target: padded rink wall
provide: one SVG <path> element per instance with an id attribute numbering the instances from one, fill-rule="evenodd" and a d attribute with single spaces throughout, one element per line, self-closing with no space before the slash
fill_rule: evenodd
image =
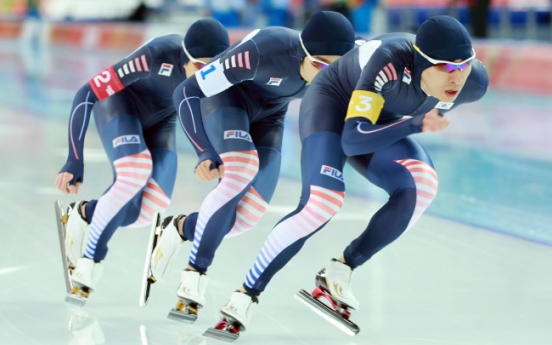
<path id="1" fill-rule="evenodd" d="M 165 25 L 150 25 L 123 23 L 78 23 L 56 22 L 46 23 L 11 21 L 0 22 L 0 40 L 30 39 L 34 34 L 42 43 L 94 50 L 116 50 L 131 51 L 148 40 L 156 36 L 172 33 L 186 33 L 181 27 Z M 552 95 L 552 77 L 547 76 L 547 72 L 552 70 L 552 45 L 535 42 L 513 41 L 478 41 L 474 43 L 478 57 L 486 66 L 489 72 L 492 89 L 504 91 L 526 92 L 547 95 Z M 245 36 L 248 30 L 241 29 L 237 30 L 229 30 L 231 42 L 234 42 Z"/>

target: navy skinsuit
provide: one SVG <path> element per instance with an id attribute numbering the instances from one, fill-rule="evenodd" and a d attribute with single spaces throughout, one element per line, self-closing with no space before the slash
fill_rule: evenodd
<path id="1" fill-rule="evenodd" d="M 285 217 L 276 225 L 263 246 L 255 264 L 247 274 L 243 287 L 251 294 L 258 295 L 265 289 L 270 280 L 300 249 L 306 240 L 324 226 L 342 207 L 345 189 L 345 179 L 342 172 L 346 162 L 372 183 L 385 190 L 390 195 L 387 203 L 375 213 L 364 232 L 345 249 L 344 256 L 347 264 L 353 268 L 359 266 L 414 225 L 437 194 L 438 180 L 430 158 L 421 145 L 409 135 L 421 132 L 421 125 L 425 114 L 436 107 L 443 114 L 461 104 L 478 101 L 485 94 L 488 84 L 487 72 L 481 62 L 474 60 L 471 72 L 462 90 L 453 104 L 440 102 L 423 91 L 420 85 L 421 72 L 414 65 L 414 35 L 398 33 L 377 37 L 348 53 L 320 73 L 315 79 L 302 100 L 299 122 L 302 145 L 301 163 L 302 169 L 302 195 L 297 209 Z M 369 91 L 382 97 L 385 101 L 375 124 L 363 117 L 352 117 L 345 120 L 354 90 Z M 364 93 L 353 105 L 364 111 L 372 107 L 370 93 Z"/>
<path id="2" fill-rule="evenodd" d="M 176 113 L 172 99 L 174 89 L 186 76 L 184 65 L 188 60 L 182 48 L 183 35 L 168 35 L 153 39 L 120 61 L 92 78 L 77 93 L 74 99 L 69 128 L 69 160 L 61 171 L 75 174 L 73 182 L 83 181 L 83 152 L 84 138 L 92 110 L 105 149 L 114 171 L 114 182 L 98 200 L 91 200 L 86 206 L 86 218 L 91 221 L 90 238 L 84 255 L 97 261 L 103 260 L 107 253 L 107 243 L 118 226 L 141 226 L 149 224 L 154 211 L 163 213 L 169 206 L 177 171 L 177 158 L 175 150 L 175 135 Z"/>
<path id="3" fill-rule="evenodd" d="M 184 232 L 187 238 L 194 239 L 189 261 L 190 265 L 200 272 L 205 271 L 212 261 L 215 253 L 224 236 L 240 234 L 252 228 L 264 213 L 275 189 L 280 168 L 284 117 L 290 101 L 302 97 L 308 87 L 300 74 L 300 62 L 306 55 L 301 47 L 297 31 L 281 27 L 269 27 L 254 31 L 215 58 L 193 76 L 182 83 L 174 92 L 174 102 L 184 130 L 197 152 L 200 162 L 209 159 L 217 165 L 224 164 L 225 174 L 215 189 L 207 196 L 198 213 L 189 214 L 184 223 Z"/>

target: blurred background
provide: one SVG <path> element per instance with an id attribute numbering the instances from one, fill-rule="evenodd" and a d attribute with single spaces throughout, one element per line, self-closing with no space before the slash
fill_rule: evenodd
<path id="1" fill-rule="evenodd" d="M 184 32 L 193 21 L 210 15 L 228 27 L 231 41 L 239 40 L 254 28 L 281 24 L 299 30 L 310 14 L 322 9 L 338 11 L 349 17 L 359 35 L 366 37 L 394 31 L 414 32 L 424 20 L 435 14 L 448 14 L 460 20 L 471 32 L 478 59 L 484 63 L 490 76 L 490 90 L 481 101 L 460 107 L 450 114 L 452 123 L 443 133 L 415 135 L 431 156 L 439 177 L 439 194 L 415 228 L 360 269 L 355 278 L 355 289 L 367 307 L 354 316 L 364 330 L 352 342 L 290 300 L 299 287 L 311 287 L 313 275 L 327 259 L 357 235 L 387 196 L 348 168 L 344 172 L 348 194 L 343 211 L 318 235 L 313 237 L 301 252 L 274 281 L 273 290 L 268 291 L 256 325 L 239 341 L 243 344 L 364 344 L 407 345 L 451 344 L 466 345 L 552 345 L 552 282 L 550 271 L 552 260 L 552 37 L 551 0 L 175 0 L 0 0 L 0 261 L 0 344 L 104 344 L 97 334 L 98 322 L 102 323 L 107 344 L 148 344 L 144 330 L 147 325 L 151 344 L 205 344 L 200 334 L 218 318 L 218 310 L 241 281 L 274 223 L 296 206 L 300 191 L 297 121 L 300 101 L 291 102 L 285 128 L 281 180 L 271 205 L 257 229 L 221 248 L 221 259 L 213 265 L 213 286 L 209 291 L 212 301 L 197 327 L 184 330 L 163 318 L 172 304 L 178 277 L 175 271 L 170 284 L 158 286 L 148 310 L 136 306 L 148 228 L 117 231 L 100 288 L 86 307 L 92 316 L 72 311 L 63 304 L 64 293 L 52 205 L 57 198 L 68 204 L 78 197 L 61 195 L 54 186 L 55 176 L 67 158 L 67 125 L 74 93 L 93 76 L 155 36 Z M 177 128 L 179 155 L 178 175 L 170 213 L 195 211 L 212 186 L 198 183 L 192 171 L 197 159 L 191 146 Z M 95 128 L 91 122 L 85 144 L 85 182 L 79 192 L 81 198 L 95 198 L 111 181 L 111 171 Z M 235 254 L 235 243 L 241 243 L 239 256 Z M 73 341 L 78 334 L 82 342 Z"/>
<path id="2" fill-rule="evenodd" d="M 485 65 L 490 77 L 490 90 L 482 101 L 462 107 L 453 113 L 453 123 L 444 134 L 416 136 L 429 151 L 440 174 L 441 182 L 439 196 L 427 211 L 435 215 L 545 244 L 552 244 L 552 214 L 549 207 L 552 203 L 552 143 L 551 139 L 552 79 L 548 74 L 552 67 L 552 0 L 228 0 L 0 0 L 0 75 L 11 87 L 3 86 L 0 101 L 3 106 L 15 106 L 62 123 L 66 121 L 75 91 L 92 76 L 118 60 L 151 38 L 172 33 L 185 33 L 187 27 L 198 18 L 209 16 L 216 18 L 228 28 L 232 43 L 243 37 L 252 29 L 269 25 L 282 25 L 300 30 L 306 19 L 317 10 L 334 10 L 342 13 L 350 19 L 359 35 L 367 37 L 394 31 L 414 32 L 424 20 L 436 14 L 448 14 L 459 19 L 472 33 L 477 56 Z M 298 160 L 294 153 L 297 146 L 297 118 L 300 100 L 291 104 L 288 119 L 288 139 L 285 143 L 284 162 L 281 175 L 295 180 L 299 179 Z M 383 201 L 384 195 L 353 173 L 348 173 L 348 193 Z M 186 139 L 178 141 L 182 152 L 194 155 Z"/>
<path id="3" fill-rule="evenodd" d="M 122 21 L 161 23 L 181 23 L 205 16 L 212 16 L 228 28 L 247 27 L 251 28 L 276 25 L 300 28 L 304 22 L 312 13 L 322 9 L 341 12 L 349 18 L 359 33 L 379 33 L 389 31 L 412 31 L 427 18 L 436 14 L 448 14 L 454 16 L 471 29 L 474 37 L 533 39 L 548 41 L 552 40 L 551 17 L 551 0 L 545 0 L 121 0 L 117 1 L 103 0 L 92 1 L 80 0 L 0 0 L 0 19 L 5 20 L 19 20 L 27 18 L 39 18 L 50 21 Z"/>

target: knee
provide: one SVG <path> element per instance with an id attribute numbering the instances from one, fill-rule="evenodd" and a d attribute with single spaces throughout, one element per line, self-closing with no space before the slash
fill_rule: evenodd
<path id="1" fill-rule="evenodd" d="M 309 214 L 318 220 L 324 222 L 324 223 L 328 221 L 339 212 L 343 205 L 345 194 L 343 191 L 338 191 L 312 185 L 310 188 L 310 194 L 303 211 Z"/>
<path id="2" fill-rule="evenodd" d="M 233 151 L 222 154 L 220 156 L 223 162 L 224 168 L 224 175 L 223 179 L 234 179 L 243 181 L 248 183 L 254 180 L 259 171 L 259 158 L 257 150 L 251 150 L 249 151 Z"/>
<path id="3" fill-rule="evenodd" d="M 126 227 L 133 225 L 134 225 L 138 226 L 137 221 L 139 219 L 141 211 L 140 198 L 136 196 L 126 205 L 126 207 L 125 214 L 123 224 L 122 222 L 121 226 Z M 146 224 L 140 224 L 140 226 L 144 225 Z"/>
<path id="4" fill-rule="evenodd" d="M 438 175 L 431 165 L 422 161 L 416 160 L 407 160 L 399 162 L 406 168 L 411 178 L 408 187 L 414 190 L 415 194 L 416 206 L 424 209 L 428 207 L 435 198 L 438 190 Z"/>
<path id="5" fill-rule="evenodd" d="M 119 185 L 124 190 L 135 193 L 143 189 L 147 184 L 153 170 L 153 164 L 150 152 L 146 148 L 146 150 L 138 154 L 123 157 L 114 161 L 114 165 L 116 178 L 115 184 Z"/>

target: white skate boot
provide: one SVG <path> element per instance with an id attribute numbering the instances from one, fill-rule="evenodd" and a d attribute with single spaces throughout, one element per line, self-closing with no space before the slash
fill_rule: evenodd
<path id="1" fill-rule="evenodd" d="M 235 291 L 231 296 L 226 306 L 221 309 L 221 312 L 223 317 L 215 327 L 209 329 L 202 335 L 209 337 L 230 342 L 235 340 L 239 337 L 240 331 L 244 331 L 249 327 L 249 323 L 251 320 L 258 307 L 258 299 L 255 297 L 239 291 Z"/>
<path id="2" fill-rule="evenodd" d="M 172 268 L 177 257 L 180 246 L 186 239 L 180 236 L 177 229 L 177 223 L 186 215 L 180 215 L 173 219 L 172 215 L 166 218 L 161 224 L 161 215 L 156 211 L 153 216 L 152 223 L 143 274 L 140 299 L 139 304 L 141 307 L 145 307 L 148 301 L 151 287 L 152 284 L 162 279 Z"/>
<path id="3" fill-rule="evenodd" d="M 355 310 L 359 310 L 359 302 L 353 294 L 351 287 L 351 283 L 352 269 L 348 266 L 336 260 L 332 260 L 325 268 L 325 284 L 331 295 L 338 304 L 343 304 Z"/>
<path id="4" fill-rule="evenodd" d="M 88 240 L 89 230 L 89 224 L 81 215 L 80 210 L 83 203 L 87 201 L 80 201 L 71 205 L 70 209 L 68 212 L 68 217 L 66 225 L 66 235 L 65 239 L 66 253 L 70 269 L 74 269 L 78 261 L 83 255 Z"/>
<path id="5" fill-rule="evenodd" d="M 182 238 L 179 233 L 177 227 L 178 221 L 185 215 L 180 215 L 174 218 L 172 216 L 166 217 L 161 227 L 161 233 L 158 238 L 152 253 L 151 262 L 150 266 L 152 275 L 151 278 L 154 281 L 159 281 L 172 269 L 181 244 L 187 240 Z"/>
<path id="6" fill-rule="evenodd" d="M 103 270 L 103 266 L 99 263 L 96 263 L 91 259 L 83 257 L 78 260 L 76 267 L 73 271 L 71 279 L 73 283 L 73 291 L 66 299 L 67 302 L 73 303 L 82 306 L 86 301 L 90 292 L 94 291 L 96 288 Z"/>
<path id="7" fill-rule="evenodd" d="M 168 318 L 181 321 L 192 323 L 197 319 L 197 311 L 205 305 L 205 293 L 208 281 L 208 277 L 204 274 L 200 274 L 199 272 L 190 270 L 183 270 L 181 277 L 181 283 L 177 291 L 177 295 L 179 299 L 175 308 L 170 311 Z"/>
<path id="8" fill-rule="evenodd" d="M 360 331 L 359 326 L 349 320 L 350 314 L 349 309 L 359 310 L 359 302 L 353 294 L 351 288 L 351 281 L 352 269 L 348 266 L 334 259 L 316 275 L 316 287 L 311 294 L 301 289 L 294 297 L 302 302 L 318 314 L 349 335 L 353 336 Z M 330 304 L 324 303 L 320 300 L 323 296 Z"/>

